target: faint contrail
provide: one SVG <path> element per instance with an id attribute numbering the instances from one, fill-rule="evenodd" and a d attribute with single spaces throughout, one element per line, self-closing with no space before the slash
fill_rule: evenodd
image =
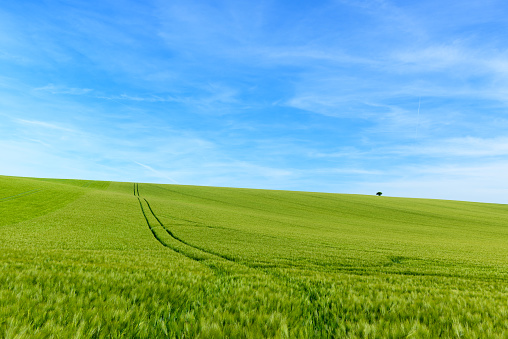
<path id="1" fill-rule="evenodd" d="M 147 165 L 140 163 L 136 161 L 133 162 L 149 170 L 158 175 L 158 176 L 169 180 L 175 184 L 179 184 L 178 182 L 171 178 L 167 176 L 163 173 L 159 171 L 158 171 L 151 167 Z"/>
<path id="2" fill-rule="evenodd" d="M 421 96 L 419 98 L 418 113 L 417 118 L 416 133 L 415 139 L 417 139 L 418 135 L 419 119 L 420 112 Z"/>

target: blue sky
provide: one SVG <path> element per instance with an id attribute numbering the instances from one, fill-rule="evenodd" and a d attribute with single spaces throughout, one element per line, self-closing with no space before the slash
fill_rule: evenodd
<path id="1" fill-rule="evenodd" d="M 382 191 L 385 195 L 508 203 L 508 35 L 508 4 L 503 1 L 240 1 L 135 1 L 26 0 L 3 2 L 0 12 L 0 175 L 71 178 L 367 194 Z"/>

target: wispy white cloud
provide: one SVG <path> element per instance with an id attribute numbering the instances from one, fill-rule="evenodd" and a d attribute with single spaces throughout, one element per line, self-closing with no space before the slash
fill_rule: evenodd
<path id="1" fill-rule="evenodd" d="M 260 164 L 256 162 L 240 161 L 232 159 L 221 159 L 221 162 L 212 160 L 199 162 L 193 161 L 192 164 L 187 161 L 181 164 L 175 165 L 171 172 L 174 176 L 182 177 L 184 182 L 191 182 L 196 185 L 240 187 L 248 188 L 283 189 L 294 188 L 294 181 L 299 175 L 296 171 L 286 168 L 278 168 Z"/>
<path id="2" fill-rule="evenodd" d="M 53 84 L 48 84 L 48 85 L 41 87 L 36 88 L 33 90 L 38 91 L 48 92 L 52 94 L 60 94 L 79 95 L 83 95 L 91 92 L 94 90 L 87 88 L 75 88 L 63 86 L 57 86 Z"/>
<path id="3" fill-rule="evenodd" d="M 74 133 L 78 133 L 78 131 L 73 129 L 61 126 L 59 124 L 42 121 L 31 120 L 17 119 L 15 121 L 21 124 L 34 126 L 39 127 L 67 132 Z"/>
<path id="4" fill-rule="evenodd" d="M 152 167 L 135 161 L 135 163 L 150 171 L 152 173 L 158 178 L 168 180 L 172 183 L 175 184 L 179 184 L 177 181 L 169 177 L 168 175 L 161 171 L 156 170 Z"/>
<path id="5" fill-rule="evenodd" d="M 336 151 L 328 152 L 309 152 L 308 156 L 312 158 L 326 158 L 373 159 L 381 157 L 421 157 L 433 162 L 440 159 L 444 162 L 453 162 L 458 159 L 464 160 L 468 160 L 472 163 L 481 161 L 485 158 L 503 157 L 508 155 L 508 137 L 483 138 L 475 137 L 464 137 L 462 138 L 443 138 L 424 141 L 416 141 L 411 144 L 403 145 L 396 144 L 389 146 L 382 146 L 376 147 L 373 144 L 371 148 L 361 148 L 343 147 Z"/>
<path id="6" fill-rule="evenodd" d="M 349 175 L 381 175 L 385 173 L 381 170 L 370 169 L 362 168 L 325 168 L 321 169 L 317 169 L 307 170 L 301 171 L 302 174 L 306 173 L 309 175 L 321 175 L 325 174 L 330 175 L 336 175 L 336 174 L 340 175 L 344 174 Z"/>
<path id="7" fill-rule="evenodd" d="M 42 145 L 46 147 L 52 147 L 51 145 L 47 143 L 40 140 L 36 139 L 27 138 L 26 140 L 28 140 Z"/>
<path id="8" fill-rule="evenodd" d="M 448 69 L 452 67 L 454 68 L 475 62 L 476 60 L 472 59 L 470 54 L 466 54 L 464 49 L 455 45 L 439 45 L 435 46 L 425 46 L 425 47 L 410 51 L 398 51 L 394 53 L 394 61 L 399 62 L 399 66 L 402 70 L 406 71 L 410 70 L 416 72 L 440 71 Z"/>
<path id="9" fill-rule="evenodd" d="M 246 105 L 238 101 L 238 91 L 230 86 L 226 86 L 218 83 L 199 84 L 199 93 L 193 93 L 192 95 L 179 93 L 170 95 L 150 94 L 114 94 L 100 95 L 102 94 L 93 95 L 94 98 L 117 102 L 123 105 L 127 102 L 141 103 L 157 103 L 161 104 L 168 103 L 180 104 L 193 110 L 194 113 L 208 113 L 212 112 L 217 114 L 226 113 L 233 109 L 244 109 Z"/>
<path id="10" fill-rule="evenodd" d="M 354 187 L 354 191 L 366 194 L 372 194 L 377 190 L 381 190 L 385 195 L 407 197 L 438 199 L 459 200 L 508 204 L 506 193 L 508 186 L 505 179 L 508 168 L 508 161 L 490 161 L 480 165 L 474 164 L 455 164 L 428 166 L 406 166 L 396 171 L 392 171 L 383 177 L 378 177 L 370 182 L 357 183 Z"/>
<path id="11" fill-rule="evenodd" d="M 169 96 L 165 96 L 163 97 L 155 95 L 149 96 L 134 95 L 126 94 L 121 94 L 119 95 L 108 95 L 106 96 L 102 95 L 98 95 L 97 98 L 101 99 L 119 101 L 149 102 L 152 103 L 158 102 L 160 103 L 169 102 L 186 102 L 185 98 L 180 98 Z"/>
<path id="12" fill-rule="evenodd" d="M 508 52 L 505 50 L 501 50 L 490 48 L 480 50 L 474 46 L 470 46 L 467 41 L 455 41 L 451 43 L 429 44 L 422 46 L 414 46 L 409 50 L 399 49 L 393 53 L 393 57 L 394 65 L 401 71 L 406 72 L 410 71 L 417 72 L 430 72 L 439 71 L 452 74 L 458 70 L 462 70 L 461 74 L 456 72 L 455 76 L 462 78 L 482 74 L 498 78 L 504 75 L 508 72 Z"/>
<path id="13" fill-rule="evenodd" d="M 0 51 L 0 59 L 9 60 L 7 61 L 12 61 L 18 64 L 26 64 L 30 61 L 29 60 L 27 57 L 20 55 L 13 54 L 2 51 Z"/>
<path id="14" fill-rule="evenodd" d="M 0 67 L 4 71 L 0 81 L 0 139 L 9 151 L 4 163 L 17 164 L 16 170 L 38 176 L 33 168 L 41 168 L 41 176 L 84 177 L 109 177 L 115 180 L 156 181 L 228 186 L 356 192 L 374 193 L 380 189 L 388 195 L 418 196 L 424 189 L 418 181 L 438 191 L 424 193 L 429 197 L 439 197 L 474 179 L 474 187 L 485 194 L 506 168 L 502 160 L 508 153 L 506 140 L 508 97 L 508 53 L 506 49 L 506 4 L 468 0 L 457 4 L 434 1 L 401 3 L 387 0 L 308 2 L 241 2 L 221 1 L 210 3 L 183 0 L 115 3 L 95 1 L 38 4 L 14 2 L 0 11 Z M 417 115 L 419 97 L 422 103 L 419 119 Z M 482 180 L 482 172 L 492 177 Z"/>
<path id="15" fill-rule="evenodd" d="M 469 137 L 463 138 L 454 138 L 438 140 L 431 143 L 426 143 L 417 145 L 397 147 L 391 151 L 394 153 L 407 156 L 411 156 L 444 157 L 469 157 L 474 159 L 478 159 L 482 157 L 496 157 L 508 155 L 508 137 L 487 138 Z"/>

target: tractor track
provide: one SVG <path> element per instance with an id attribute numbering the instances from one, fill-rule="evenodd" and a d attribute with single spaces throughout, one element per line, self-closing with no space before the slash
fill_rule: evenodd
<path id="1" fill-rule="evenodd" d="M 177 236 L 166 227 L 155 213 L 147 199 L 140 196 L 138 184 L 134 184 L 134 195 L 138 198 L 139 204 L 147 224 L 156 239 L 164 246 L 192 260 L 200 263 L 206 266 L 210 269 L 217 275 L 226 279 L 233 278 L 242 273 L 237 268 L 242 268 L 256 271 L 267 277 L 277 280 L 290 291 L 300 295 L 302 299 L 314 305 L 315 309 L 315 317 L 329 310 L 329 303 L 315 303 L 322 291 L 313 287 L 315 283 L 312 279 L 306 279 L 305 275 L 299 276 L 297 271 L 290 275 L 282 270 L 278 270 L 274 267 L 260 266 L 266 263 L 248 263 L 239 261 L 189 243 Z M 373 271 L 356 267 L 342 267 L 336 271 L 351 276 L 367 276 L 373 274 Z M 159 238 L 153 229 L 160 226 L 169 236 L 180 244 L 185 245 L 183 249 L 178 248 L 165 243 Z M 419 272 L 402 271 L 398 272 L 378 271 L 377 274 L 392 274 L 414 276 L 435 276 L 427 272 Z M 190 254 L 192 248 L 193 249 L 221 260 L 219 262 Z M 208 199 L 189 194 L 183 194 L 169 189 L 161 188 L 174 193 L 178 193 L 205 200 L 218 201 L 214 199 Z M 157 221 L 158 225 L 154 226 L 150 225 L 149 214 Z M 232 267 L 223 266 L 225 263 L 236 265 Z M 438 277 L 443 277 L 443 274 L 434 274 Z M 290 263 L 289 267 L 299 268 Z M 142 206 L 146 203 L 146 207 Z"/>
<path id="2" fill-rule="evenodd" d="M 164 243 L 159 237 L 155 231 L 150 223 L 142 205 L 142 203 L 140 199 L 138 197 L 138 202 L 139 202 L 142 213 L 149 228 L 153 235 L 159 243 L 161 243 L 163 246 L 171 248 L 171 247 Z"/>
<path id="3" fill-rule="evenodd" d="M 139 190 L 138 185 L 140 184 L 135 183 L 133 192 L 137 199 L 139 203 L 141 211 L 146 222 L 149 228 L 156 240 L 164 246 L 172 249 L 172 248 L 163 242 L 157 234 L 149 221 L 141 200 L 139 194 Z"/>
<path id="4" fill-rule="evenodd" d="M 178 253 L 183 255 L 192 260 L 200 262 L 211 269 L 219 275 L 230 274 L 217 267 L 212 263 L 208 263 L 201 258 L 198 258 L 188 253 L 184 250 L 181 250 L 165 243 L 155 234 L 154 227 L 150 223 L 145 209 L 144 209 L 142 201 L 146 204 L 150 213 L 157 221 L 159 225 L 155 226 L 163 229 L 175 240 L 184 245 L 232 264 L 236 264 L 249 270 L 254 270 L 278 280 L 290 288 L 293 288 L 303 295 L 307 295 L 310 299 L 312 292 L 306 282 L 292 279 L 283 273 L 272 270 L 268 267 L 261 267 L 255 263 L 251 264 L 241 262 L 229 257 L 200 247 L 189 243 L 174 234 L 162 223 L 153 210 L 146 198 L 141 198 L 139 194 L 139 185 L 135 183 L 134 190 L 134 194 L 138 199 L 144 216 L 147 223 L 155 238 L 164 246 Z M 346 270 L 346 273 L 354 275 L 365 275 L 365 272 L 359 272 L 353 268 Z"/>
<path id="5" fill-rule="evenodd" d="M 237 261 L 224 255 L 207 250 L 195 245 L 191 244 L 172 233 L 160 220 L 154 212 L 146 198 L 141 198 L 139 194 L 139 184 L 135 183 L 133 190 L 134 194 L 137 198 L 145 220 L 154 237 L 165 247 L 170 249 L 194 261 L 200 262 L 210 268 L 218 275 L 231 274 L 210 262 L 204 261 L 204 259 L 193 256 L 185 251 L 181 250 L 163 242 L 159 237 L 154 230 L 155 227 L 160 227 L 164 229 L 173 239 L 184 245 L 204 253 L 223 260 L 229 263 L 238 265 L 247 269 L 256 271 L 272 277 L 286 284 L 286 286 L 295 288 L 298 291 L 303 294 L 309 294 L 309 287 L 303 282 L 291 279 L 282 273 L 270 270 L 269 268 L 261 268 L 258 266 Z M 156 219 L 159 225 L 155 226 L 151 225 L 144 207 L 143 206 L 143 201 L 145 202 L 151 215 Z"/>
<path id="6" fill-rule="evenodd" d="M 134 194 L 137 198 L 144 217 L 147 224 L 149 228 L 152 232 L 154 236 L 163 246 L 167 247 L 192 259 L 195 260 L 197 259 L 184 253 L 180 250 L 173 247 L 163 242 L 160 238 L 155 232 L 154 228 L 159 226 L 171 237 L 175 240 L 182 244 L 200 251 L 207 254 L 229 261 L 229 262 L 238 263 L 237 261 L 229 257 L 200 247 L 192 244 L 184 240 L 177 236 L 167 227 L 161 221 L 154 211 L 146 198 L 142 198 L 139 194 L 139 184 L 135 183 L 133 188 Z M 143 206 L 143 201 L 146 205 L 150 213 L 157 221 L 159 225 L 153 226 L 150 222 L 148 218 L 147 212 Z M 248 267 L 250 266 L 240 264 L 244 266 Z"/>
<path id="7" fill-rule="evenodd" d="M 14 199 L 22 197 L 39 192 L 43 190 L 44 189 L 35 189 L 33 190 L 32 190 L 24 192 L 14 195 L 6 197 L 0 199 L 0 202 L 8 201 Z"/>
<path id="8" fill-rule="evenodd" d="M 169 235 L 174 239 L 188 246 L 187 244 L 180 239 L 176 237 L 164 226 L 160 220 L 155 214 L 151 208 L 148 202 L 145 198 L 141 198 L 139 194 L 139 184 L 135 183 L 133 190 L 134 195 L 138 200 L 140 207 L 142 213 L 146 223 L 153 235 L 156 240 L 163 246 L 170 249 L 191 259 L 196 261 L 200 261 L 199 259 L 188 254 L 179 249 L 164 242 L 161 238 L 157 233 L 155 229 L 157 227 L 161 227 Z M 143 205 L 143 201 L 146 205 L 150 213 L 157 221 L 160 225 L 153 226 L 149 219 L 148 214 L 145 207 Z"/>
<path id="9" fill-rule="evenodd" d="M 192 244 L 184 240 L 177 236 L 166 227 L 160 220 L 153 211 L 148 201 L 144 198 L 143 199 L 146 203 L 149 209 L 149 210 L 153 216 L 158 222 L 160 225 L 167 233 L 169 235 L 176 240 L 183 244 L 206 253 L 213 255 L 232 262 L 236 262 L 235 260 L 226 256 L 200 247 Z"/>

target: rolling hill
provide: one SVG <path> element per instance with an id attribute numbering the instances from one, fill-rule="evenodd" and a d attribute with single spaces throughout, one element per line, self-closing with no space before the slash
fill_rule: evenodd
<path id="1" fill-rule="evenodd" d="M 507 338 L 508 331 L 508 206 L 467 202 L 319 193 L 59 179 L 42 179 L 0 176 L 0 337 L 83 337 L 176 338 L 243 337 L 248 338 L 271 337 L 426 337 Z"/>

